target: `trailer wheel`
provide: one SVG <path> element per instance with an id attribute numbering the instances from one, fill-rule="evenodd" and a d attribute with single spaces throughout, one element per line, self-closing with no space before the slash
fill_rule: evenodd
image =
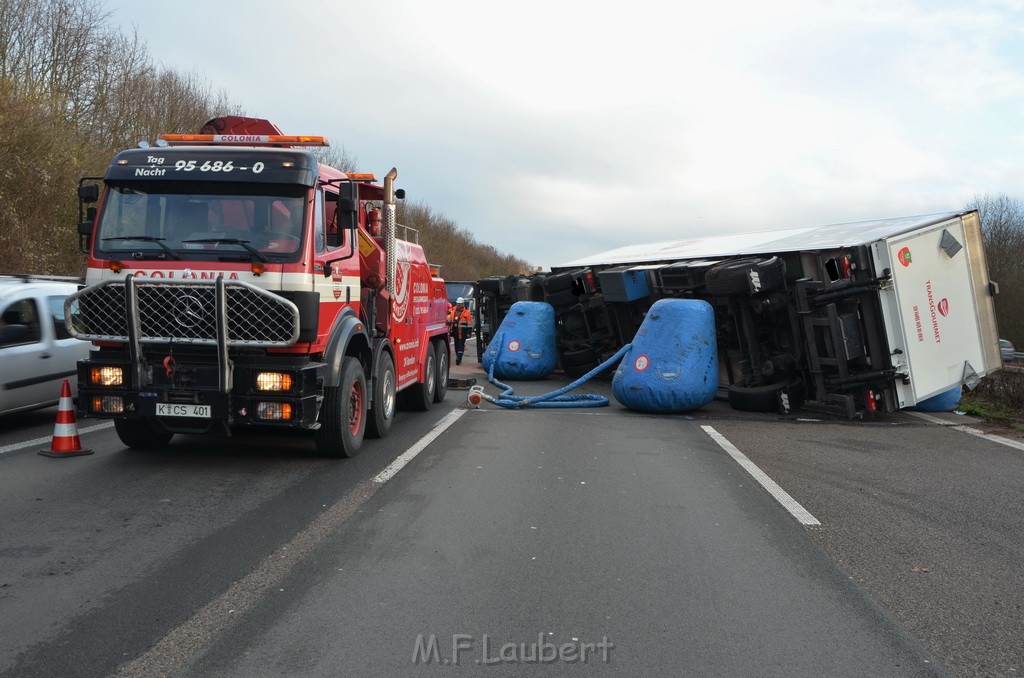
<path id="1" fill-rule="evenodd" d="M 339 386 L 325 388 L 324 400 L 321 406 L 319 420 L 321 425 L 314 435 L 316 446 L 324 456 L 349 458 L 354 456 L 360 449 L 366 429 L 367 411 L 366 382 L 361 363 L 355 357 L 345 356 L 342 366 Z"/>
<path id="2" fill-rule="evenodd" d="M 147 419 L 135 419 L 133 420 L 115 420 L 115 430 L 122 443 L 131 449 L 157 449 L 166 446 L 173 437 L 173 433 L 153 424 Z"/>
<path id="3" fill-rule="evenodd" d="M 705 277 L 705 284 L 709 293 L 716 295 L 751 294 L 772 291 L 780 288 L 783 283 L 785 271 L 784 262 L 776 256 L 770 259 L 748 258 L 724 263 L 709 269 Z"/>
<path id="4" fill-rule="evenodd" d="M 426 352 L 424 370 L 425 381 L 421 383 L 415 383 L 403 392 L 403 404 L 409 409 L 417 411 L 428 411 L 433 404 L 436 391 L 437 379 L 435 348 L 433 344 L 429 344 Z"/>
<path id="5" fill-rule="evenodd" d="M 744 380 L 729 386 L 728 395 L 730 406 L 736 410 L 752 412 L 778 412 L 782 414 L 787 414 L 801 407 L 805 399 L 805 387 L 803 381 L 800 377 L 789 377 L 768 384 L 749 386 Z"/>
<path id="6" fill-rule="evenodd" d="M 379 359 L 377 371 L 374 380 L 372 405 L 367 425 L 366 434 L 372 438 L 382 438 L 386 436 L 391 428 L 396 409 L 397 389 L 396 373 L 393 359 L 388 352 L 384 351 Z"/>

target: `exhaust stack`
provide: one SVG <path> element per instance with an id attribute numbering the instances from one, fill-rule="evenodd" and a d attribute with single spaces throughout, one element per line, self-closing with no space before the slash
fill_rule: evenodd
<path id="1" fill-rule="evenodd" d="M 395 249 L 396 233 L 396 208 L 394 186 L 394 181 L 397 177 L 397 168 L 392 168 L 384 177 L 384 210 L 383 219 L 386 256 L 386 289 L 392 299 L 395 293 L 396 257 Z"/>

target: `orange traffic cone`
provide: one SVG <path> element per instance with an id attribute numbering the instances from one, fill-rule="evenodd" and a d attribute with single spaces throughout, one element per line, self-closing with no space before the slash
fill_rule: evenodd
<path id="1" fill-rule="evenodd" d="M 50 450 L 40 450 L 38 454 L 50 457 L 66 457 L 92 454 L 93 450 L 81 448 L 72 399 L 69 381 L 65 379 L 62 385 L 55 427 Z"/>

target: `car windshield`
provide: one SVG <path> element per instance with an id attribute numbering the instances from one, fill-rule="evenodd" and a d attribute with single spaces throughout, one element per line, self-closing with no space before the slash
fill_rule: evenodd
<path id="1" fill-rule="evenodd" d="M 254 256 L 293 259 L 298 256 L 303 233 L 307 193 L 305 187 L 285 185 L 176 182 L 147 182 L 110 186 L 97 231 L 96 249 L 101 252 L 132 251 L 137 258 L 147 257 L 191 258 L 204 253 L 222 255 L 226 252 L 246 257 Z"/>

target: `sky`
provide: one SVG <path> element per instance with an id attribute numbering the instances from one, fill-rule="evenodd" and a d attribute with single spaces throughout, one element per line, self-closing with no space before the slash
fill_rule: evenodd
<path id="1" fill-rule="evenodd" d="M 397 186 L 485 243 L 545 268 L 620 246 L 727 233 L 748 232 L 963 210 L 976 197 L 1001 193 L 1024 198 L 1024 0 L 860 0 L 576 1 L 348 0 L 225 0 L 107 0 L 113 25 L 139 32 L 155 62 L 179 71 L 197 73 L 251 116 L 268 118 L 287 134 L 323 134 L 371 173 L 398 167 Z"/>

